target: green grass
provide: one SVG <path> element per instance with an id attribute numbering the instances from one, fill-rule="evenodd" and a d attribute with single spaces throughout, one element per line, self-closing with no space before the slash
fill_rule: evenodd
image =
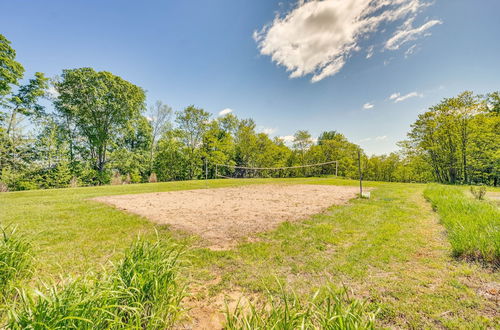
<path id="1" fill-rule="evenodd" d="M 475 260 L 483 260 L 497 267 L 500 266 L 500 210 L 492 204 L 487 202 L 474 199 L 467 195 L 462 188 L 439 185 L 430 185 L 424 192 L 426 198 L 431 201 L 432 205 L 437 211 L 443 224 L 446 228 L 453 250 L 454 256 Z"/>
<path id="2" fill-rule="evenodd" d="M 67 283 L 61 287 L 53 285 L 31 292 L 20 290 L 18 297 L 10 310 L 8 321 L 8 329 L 118 329 L 122 328 L 149 329 L 163 329 L 172 327 L 182 311 L 180 304 L 185 295 L 183 286 L 178 281 L 178 263 L 180 251 L 174 244 L 151 243 L 139 240 L 127 252 L 116 268 L 109 273 L 100 274 L 93 277 L 87 276 Z"/>
<path id="3" fill-rule="evenodd" d="M 267 302 L 258 307 L 251 303 L 247 306 L 238 304 L 234 310 L 226 309 L 226 329 L 333 329 L 339 330 L 348 329 L 375 329 L 375 318 L 377 311 L 371 311 L 365 303 L 349 297 L 346 290 L 338 290 L 327 288 L 318 291 L 306 301 L 302 301 L 294 292 L 287 292 L 279 282 L 281 289 L 281 294 L 277 297 L 270 294 Z"/>
<path id="4" fill-rule="evenodd" d="M 36 261 L 35 279 L 49 281 L 60 274 L 77 276 L 92 271 L 98 273 L 103 269 L 112 269 L 123 257 L 128 246 L 139 236 L 145 240 L 165 239 L 188 245 L 189 251 L 185 258 L 190 262 L 181 271 L 181 276 L 189 281 L 190 300 L 216 313 L 221 309 L 212 303 L 227 293 L 264 298 L 268 292 L 277 298 L 283 295 L 276 278 L 295 293 L 302 306 L 307 306 L 314 293 L 327 287 L 347 288 L 353 293 L 351 298 L 367 302 L 367 308 L 377 310 L 376 326 L 412 328 L 469 328 L 492 327 L 499 322 L 494 301 L 485 298 L 483 292 L 488 285 L 500 282 L 499 274 L 479 265 L 452 258 L 452 249 L 436 214 L 422 196 L 426 185 L 367 182 L 366 186 L 374 187 L 371 199 L 356 199 L 345 205 L 332 207 L 324 213 L 296 223 L 284 223 L 275 230 L 259 235 L 257 241 L 242 244 L 231 251 L 213 251 L 200 247 L 197 239 L 185 234 L 171 231 L 168 227 L 155 225 L 145 219 L 90 200 L 97 196 L 191 189 L 197 189 L 266 183 L 299 183 L 357 185 L 356 181 L 326 178 L 309 179 L 268 179 L 195 181 L 18 192 L 0 194 L 0 224 L 17 224 L 20 231 L 32 238 Z"/>
<path id="5" fill-rule="evenodd" d="M 0 226 L 0 298 L 8 297 L 12 290 L 15 283 L 29 276 L 31 272 L 32 266 L 31 246 L 27 239 L 18 233 L 16 232 L 16 228 L 5 228 Z"/>

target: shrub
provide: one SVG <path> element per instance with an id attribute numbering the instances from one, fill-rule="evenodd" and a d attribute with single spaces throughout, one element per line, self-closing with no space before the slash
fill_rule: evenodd
<path id="1" fill-rule="evenodd" d="M 279 297 L 275 298 L 270 293 L 268 303 L 259 308 L 252 304 L 245 309 L 238 305 L 232 313 L 226 306 L 226 329 L 233 329 L 347 329 L 374 329 L 374 324 L 377 311 L 370 310 L 366 304 L 355 299 L 349 297 L 346 290 L 336 290 L 329 288 L 325 291 L 319 291 L 308 301 L 302 302 L 294 292 L 288 293 L 280 285 L 281 291 Z"/>
<path id="2" fill-rule="evenodd" d="M 479 200 L 483 200 L 486 193 L 486 188 L 485 186 L 481 186 L 477 187 L 471 186 L 470 189 L 470 191 L 475 198 Z"/>
<path id="3" fill-rule="evenodd" d="M 138 240 L 126 253 L 123 259 L 110 273 L 87 277 L 71 281 L 62 287 L 54 286 L 46 287 L 42 290 L 29 293 L 24 290 L 19 290 L 19 301 L 9 312 L 9 327 L 16 329 L 38 329 L 42 324 L 46 328 L 95 329 L 127 328 L 148 329 L 163 329 L 171 327 L 181 314 L 181 302 L 185 295 L 184 286 L 179 283 L 178 274 L 178 267 L 181 250 L 173 244 L 152 243 Z"/>
<path id="4" fill-rule="evenodd" d="M 0 228 L 0 296 L 5 295 L 10 290 L 13 283 L 18 280 L 26 277 L 31 273 L 32 265 L 31 246 L 27 239 L 17 233 L 15 228 L 10 229 Z"/>
<path id="5" fill-rule="evenodd" d="M 123 181 L 121 176 L 119 172 L 114 172 L 112 177 L 111 180 L 110 184 L 113 185 L 119 185 L 123 184 Z"/>
<path id="6" fill-rule="evenodd" d="M 74 176 L 73 176 L 70 181 L 69 183 L 69 187 L 74 188 L 78 187 L 79 185 L 78 178 Z"/>
<path id="7" fill-rule="evenodd" d="M 127 173 L 127 176 L 126 174 L 124 181 L 123 179 L 123 184 L 130 184 L 131 182 L 131 177 L 129 173 Z"/>
<path id="8" fill-rule="evenodd" d="M 8 186 L 6 186 L 8 185 L 2 182 L 0 182 L 0 193 L 3 192 L 8 192 L 9 190 Z"/>
<path id="9" fill-rule="evenodd" d="M 15 186 L 16 190 L 30 190 L 39 189 L 39 186 L 34 182 L 33 182 L 26 180 L 21 180 L 17 182 L 16 182 Z"/>
<path id="10" fill-rule="evenodd" d="M 158 182 L 156 172 L 155 174 L 154 172 L 150 174 L 148 181 L 150 183 L 154 183 Z"/>
<path id="11" fill-rule="evenodd" d="M 500 210 L 492 204 L 470 198 L 465 195 L 461 188 L 437 185 L 430 185 L 424 190 L 424 195 L 432 204 L 434 208 L 438 213 L 443 224 L 446 227 L 449 239 L 455 256 L 473 260 L 483 260 L 496 266 L 500 266 Z"/>

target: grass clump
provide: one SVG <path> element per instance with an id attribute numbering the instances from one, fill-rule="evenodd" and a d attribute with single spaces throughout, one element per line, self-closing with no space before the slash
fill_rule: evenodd
<path id="1" fill-rule="evenodd" d="M 177 274 L 181 250 L 172 244 L 152 243 L 139 240 L 130 247 L 122 260 L 112 272 L 95 276 L 91 276 L 71 281 L 62 287 L 54 285 L 30 293 L 20 289 L 18 303 L 10 310 L 8 327 L 12 329 L 60 328 L 69 329 L 124 328 L 151 329 L 164 329 L 172 326 L 182 312 L 180 304 L 185 295 L 184 287 L 179 282 Z"/>
<path id="2" fill-rule="evenodd" d="M 477 187 L 471 186 L 470 189 L 471 194 L 477 199 L 479 200 L 483 200 L 486 194 L 486 187 L 484 186 L 479 186 Z"/>
<path id="3" fill-rule="evenodd" d="M 481 260 L 490 263 L 496 267 L 500 266 L 500 213 L 499 209 L 489 203 L 467 197 L 461 188 L 436 185 L 432 185 L 424 190 L 424 195 L 431 203 L 440 216 L 442 222 L 447 230 L 450 242 L 455 256 L 471 260 Z"/>
<path id="4" fill-rule="evenodd" d="M 276 298 L 269 292 L 269 301 L 260 308 L 251 303 L 245 308 L 239 304 L 232 312 L 226 307 L 226 329 L 351 329 L 374 329 L 377 311 L 370 310 L 366 303 L 349 297 L 346 290 L 336 290 L 329 287 L 323 291 L 318 291 L 308 300 L 304 302 L 293 292 L 287 292 L 280 284 L 280 295 Z"/>
<path id="5" fill-rule="evenodd" d="M 16 232 L 16 228 L 6 228 L 0 227 L 0 297 L 4 296 L 7 292 L 11 290 L 14 283 L 19 280 L 27 277 L 31 273 L 32 265 L 31 246 L 28 240 Z"/>

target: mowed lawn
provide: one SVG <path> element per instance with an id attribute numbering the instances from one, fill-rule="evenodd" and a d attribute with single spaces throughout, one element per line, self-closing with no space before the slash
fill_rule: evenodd
<path id="1" fill-rule="evenodd" d="M 20 192 L 0 194 L 0 223 L 16 225 L 33 240 L 36 265 L 35 279 L 57 281 L 60 275 L 74 277 L 89 271 L 98 271 L 120 257 L 125 249 L 139 236 L 154 239 L 157 235 L 170 238 L 186 245 L 184 274 L 192 295 L 189 301 L 193 323 L 202 313 L 218 312 L 220 297 L 245 295 L 257 299 L 269 289 L 272 294 L 278 291 L 277 279 L 301 296 L 309 296 L 318 289 L 325 286 L 346 287 L 352 295 L 366 300 L 375 309 L 380 309 L 376 319 L 380 326 L 469 328 L 499 326 L 498 297 L 490 292 L 500 281 L 499 273 L 477 263 L 471 263 L 453 258 L 449 241 L 437 215 L 422 195 L 426 185 L 366 182 L 367 186 L 373 187 L 371 199 L 353 200 L 347 205 L 331 207 L 324 213 L 300 222 L 283 224 L 276 230 L 259 235 L 256 239 L 229 251 L 214 251 L 203 248 L 203 242 L 184 233 L 172 232 L 165 226 L 155 225 L 138 216 L 132 215 L 87 199 L 98 196 L 191 189 L 200 189 L 275 182 L 283 183 L 357 185 L 356 181 L 336 179 L 268 179 L 196 181 Z"/>

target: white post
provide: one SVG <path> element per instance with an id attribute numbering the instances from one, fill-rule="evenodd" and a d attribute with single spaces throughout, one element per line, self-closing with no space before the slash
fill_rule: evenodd
<path id="1" fill-rule="evenodd" d="M 335 174 L 336 172 L 335 176 L 338 177 L 338 161 L 336 161 L 336 169 Z"/>

